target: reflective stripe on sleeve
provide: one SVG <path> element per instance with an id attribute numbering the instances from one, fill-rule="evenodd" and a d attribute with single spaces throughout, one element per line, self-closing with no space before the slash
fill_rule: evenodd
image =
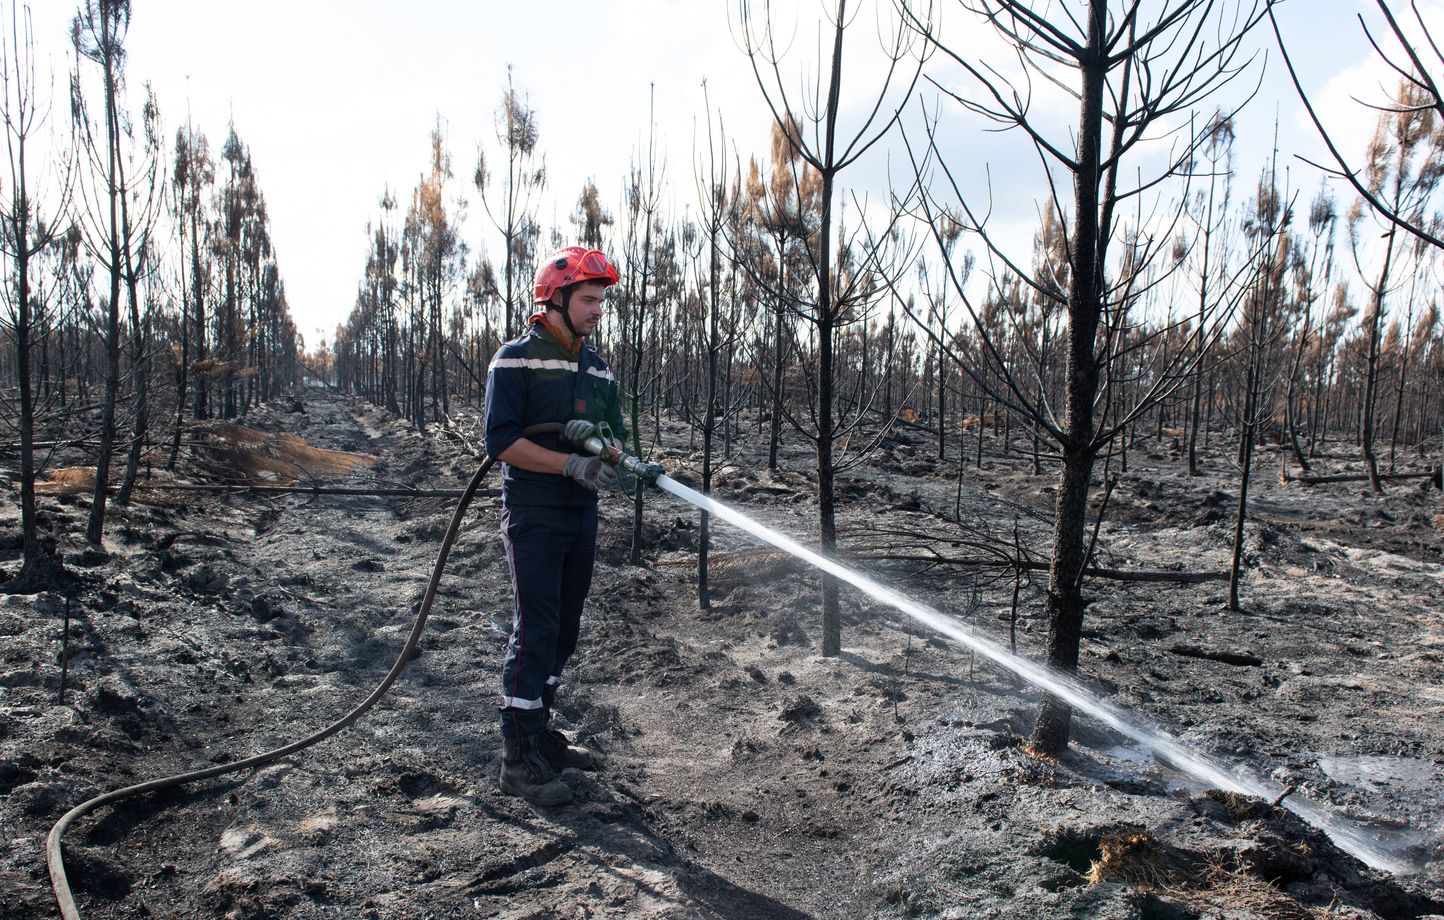
<path id="1" fill-rule="evenodd" d="M 590 375 L 598 377 L 609 382 L 615 381 L 613 375 L 608 369 L 589 367 L 585 370 Z"/>

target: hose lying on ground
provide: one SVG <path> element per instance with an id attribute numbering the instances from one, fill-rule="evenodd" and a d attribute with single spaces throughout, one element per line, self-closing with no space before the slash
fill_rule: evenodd
<path id="1" fill-rule="evenodd" d="M 387 692 L 408 664 L 421 636 L 450 552 L 467 509 L 486 474 L 494 464 L 494 458 L 486 458 L 462 494 L 442 543 L 409 636 L 384 679 L 362 702 L 341 718 L 311 735 L 283 746 L 241 760 L 143 782 L 96 796 L 72 808 L 52 828 L 47 839 L 47 863 L 58 905 L 65 920 L 81 920 L 70 889 L 62 855 L 62 838 L 72 822 L 97 808 L 139 794 L 160 791 L 182 785 L 268 764 L 318 743 L 348 727 L 374 706 Z M 560 431 L 563 426 L 555 422 L 529 427 L 521 433 L 527 435 Z"/>

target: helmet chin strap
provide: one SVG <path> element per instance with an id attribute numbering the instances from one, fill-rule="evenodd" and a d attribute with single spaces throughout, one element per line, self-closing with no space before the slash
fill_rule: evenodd
<path id="1" fill-rule="evenodd" d="M 562 302 L 560 311 L 565 325 L 573 337 L 575 342 L 579 343 L 582 338 L 581 334 L 575 328 L 570 317 L 570 303 L 574 290 L 574 286 L 569 286 L 562 289 Z"/>

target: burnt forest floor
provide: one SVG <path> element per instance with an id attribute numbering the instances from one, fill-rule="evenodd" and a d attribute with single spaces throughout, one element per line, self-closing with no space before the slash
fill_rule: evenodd
<path id="1" fill-rule="evenodd" d="M 1077 718 L 1071 750 L 1058 762 L 1029 755 L 1025 743 L 1039 696 L 1004 670 L 845 588 L 842 656 L 820 657 L 817 577 L 721 523 L 713 527 L 712 605 L 696 603 L 697 511 L 660 492 L 647 495 L 639 564 L 631 564 L 631 495 L 618 489 L 603 497 L 600 555 L 581 642 L 560 697 L 559 720 L 606 758 L 599 773 L 567 773 L 576 802 L 544 810 L 497 791 L 496 672 L 509 629 L 510 596 L 493 480 L 479 495 L 452 556 L 419 654 L 381 704 L 352 728 L 282 763 L 107 808 L 75 824 L 65 842 L 70 876 L 85 918 L 387 918 L 1420 917 L 1444 913 L 1444 501 L 1420 480 L 1372 495 L 1365 484 L 1280 485 L 1267 451 L 1254 482 L 1241 613 L 1225 610 L 1226 583 L 1089 581 L 1081 675 L 1103 698 L 1197 750 L 1356 822 L 1410 873 L 1373 872 L 1283 807 L 1213 791 L 1087 718 Z M 454 505 L 450 500 L 150 491 L 110 513 L 104 552 L 84 547 L 87 497 L 41 498 L 42 528 L 59 543 L 70 581 L 45 593 L 0 595 L 0 913 L 18 920 L 55 916 L 43 851 L 48 828 L 71 806 L 102 791 L 276 747 L 340 716 L 377 684 L 398 653 Z M 1046 563 L 1053 479 L 991 437 L 983 464 L 936 459 L 935 435 L 901 427 L 868 460 L 839 476 L 841 555 L 891 584 L 1033 659 L 1042 654 L 1044 570 L 1016 584 L 1010 569 L 977 564 L 1016 544 Z M 1220 574 L 1228 567 L 1238 483 L 1224 445 L 1204 455 L 1204 476 L 1189 478 L 1176 444 L 1157 442 L 1133 449 L 1098 532 L 1098 564 L 1119 569 Z M 474 470 L 475 418 L 425 435 L 369 405 L 310 388 L 303 401 L 253 411 L 244 424 L 381 459 L 349 480 L 459 489 Z M 775 475 L 748 418 L 713 486 L 717 498 L 805 541 L 817 530 L 811 455 L 793 435 Z M 653 457 L 680 481 L 696 484 L 701 459 L 686 428 L 668 422 Z M 0 534 L 19 533 L 15 494 L 0 499 Z M 66 697 L 59 699 L 61 634 L 70 620 Z M 18 539 L 5 538 L 0 568 L 18 569 Z M 1358 469 L 1336 444 L 1327 471 Z"/>

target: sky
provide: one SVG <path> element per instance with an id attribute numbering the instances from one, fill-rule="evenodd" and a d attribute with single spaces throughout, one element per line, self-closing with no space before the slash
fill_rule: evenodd
<path id="1" fill-rule="evenodd" d="M 538 0 L 530 4 L 484 0 L 253 0 L 241 5 L 190 0 L 135 0 L 126 47 L 131 108 L 137 109 L 145 81 L 155 88 L 167 138 L 189 118 L 218 150 L 231 124 L 249 147 L 268 206 L 276 252 L 293 315 L 310 348 L 331 334 L 351 310 L 381 192 L 389 186 L 403 203 L 429 164 L 429 133 L 439 124 L 458 179 L 454 194 L 469 198 L 461 233 L 473 251 L 499 249 L 469 182 L 479 142 L 495 143 L 494 119 L 508 75 L 536 112 L 550 182 L 539 220 L 563 226 L 585 181 L 594 180 L 614 213 L 628 165 L 638 158 L 653 123 L 677 214 L 695 199 L 694 140 L 705 131 L 704 98 L 718 113 L 739 156 L 766 156 L 771 115 L 740 44 L 733 0 Z M 1287 0 L 1277 11 L 1307 89 L 1350 150 L 1363 150 L 1376 117 L 1354 99 L 1378 100 L 1385 76 L 1366 43 L 1355 15 L 1378 19 L 1374 0 Z M 1018 138 L 990 134 L 951 103 L 941 108 L 948 158 L 975 190 L 993 189 L 996 227 L 1026 253 L 1044 184 L 1035 158 L 1019 155 Z M 1281 148 L 1298 188 L 1316 189 L 1320 174 L 1291 155 L 1324 156 L 1285 76 L 1266 26 L 1254 36 L 1263 82 L 1240 122 L 1238 156 L 1240 176 L 1250 179 L 1268 159 L 1277 118 Z M 31 0 L 41 71 L 53 73 L 56 96 L 51 121 L 67 117 L 62 95 L 71 62 L 69 27 L 76 0 Z M 784 85 L 792 93 L 818 68 L 818 2 L 775 0 L 784 49 Z M 865 10 L 850 32 L 843 100 L 852 124 L 858 123 L 882 72 L 875 15 Z M 894 134 L 843 177 L 845 187 L 876 202 L 906 166 L 904 149 Z M 953 44 L 1007 67 L 1009 56 L 951 2 L 941 7 L 942 27 Z M 945 85 L 962 85 L 936 58 L 927 67 Z M 1440 15 L 1444 0 L 1421 0 L 1428 16 Z M 1058 129 L 1067 131 L 1067 105 L 1058 108 Z M 1058 105 L 1040 90 L 1040 106 Z M 1242 81 L 1226 97 L 1242 98 Z"/>

